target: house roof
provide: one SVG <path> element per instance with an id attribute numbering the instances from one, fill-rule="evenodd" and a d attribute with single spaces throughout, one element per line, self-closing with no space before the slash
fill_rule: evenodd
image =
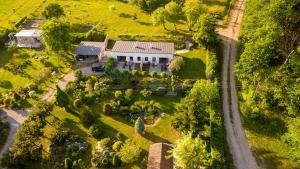
<path id="1" fill-rule="evenodd" d="M 33 29 L 31 30 L 22 30 L 16 34 L 14 35 L 17 37 L 40 37 L 41 31 L 42 30 Z"/>
<path id="2" fill-rule="evenodd" d="M 148 160 L 147 169 L 173 169 L 173 157 L 166 157 L 170 155 L 166 152 L 173 147 L 170 146 L 170 145 L 163 143 L 154 143 L 156 144 L 152 144 L 149 149 L 149 153 Z"/>
<path id="3" fill-rule="evenodd" d="M 139 53 L 158 54 L 174 54 L 174 43 L 162 42 L 146 42 L 128 41 L 117 41 L 114 46 L 112 50 L 112 52 L 131 53 Z"/>
<path id="4" fill-rule="evenodd" d="M 78 55 L 99 55 L 101 51 L 105 49 L 105 43 L 103 42 L 96 42 L 86 41 L 82 41 L 77 47 L 75 50 L 75 54 Z"/>

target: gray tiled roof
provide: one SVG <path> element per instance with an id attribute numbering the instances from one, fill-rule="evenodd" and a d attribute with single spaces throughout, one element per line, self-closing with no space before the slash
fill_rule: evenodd
<path id="1" fill-rule="evenodd" d="M 82 41 L 77 47 L 75 50 L 75 54 L 78 55 L 99 55 L 101 51 L 101 50 L 105 50 L 105 43 L 103 42 L 94 42 L 86 41 Z"/>
<path id="2" fill-rule="evenodd" d="M 128 41 L 117 41 L 114 46 L 112 50 L 112 52 L 134 53 L 140 53 L 159 54 L 174 54 L 174 43 L 162 42 L 146 42 Z"/>

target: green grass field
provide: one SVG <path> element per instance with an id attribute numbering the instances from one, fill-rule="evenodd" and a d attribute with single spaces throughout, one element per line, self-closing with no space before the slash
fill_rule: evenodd
<path id="1" fill-rule="evenodd" d="M 179 55 L 182 56 L 184 61 L 184 64 L 179 73 L 178 72 L 179 77 L 187 79 L 197 79 L 206 78 L 205 71 L 205 67 L 207 51 L 203 48 L 199 48 L 195 49 L 192 49 L 190 52 Z"/>

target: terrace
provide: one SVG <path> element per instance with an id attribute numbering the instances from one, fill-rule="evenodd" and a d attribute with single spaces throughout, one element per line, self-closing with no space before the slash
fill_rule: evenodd
<path id="1" fill-rule="evenodd" d="M 117 62 L 116 66 L 115 68 L 121 71 L 125 70 L 129 71 L 129 72 L 133 70 L 142 71 L 150 72 L 155 71 L 159 74 L 162 72 L 164 72 L 168 75 L 171 75 L 171 71 L 170 73 L 167 68 L 169 66 L 166 64 L 156 64 L 156 65 L 148 63 L 143 63 L 125 62 Z"/>

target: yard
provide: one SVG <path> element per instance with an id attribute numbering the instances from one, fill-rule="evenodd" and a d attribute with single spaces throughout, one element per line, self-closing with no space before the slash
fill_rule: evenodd
<path id="1" fill-rule="evenodd" d="M 177 97 L 167 97 L 169 96 L 159 97 L 153 96 L 149 98 L 158 102 L 162 104 L 162 110 L 165 114 L 159 121 L 155 126 L 146 128 L 145 133 L 141 136 L 137 135 L 134 130 L 133 124 L 126 121 L 122 118 L 117 116 L 108 116 L 103 114 L 102 108 L 103 104 L 109 100 L 109 98 L 97 102 L 88 108 L 97 116 L 97 120 L 101 123 L 102 129 L 104 132 L 104 137 L 109 137 L 113 138 L 117 133 L 121 133 L 125 138 L 129 138 L 134 140 L 143 150 L 143 161 L 132 165 L 125 166 L 127 169 L 132 168 L 141 169 L 145 167 L 148 150 L 150 145 L 156 142 L 165 142 L 174 143 L 179 137 L 179 133 L 170 126 L 176 104 L 181 100 Z M 82 136 L 87 139 L 91 146 L 90 151 L 86 154 L 85 158 L 86 162 L 90 168 L 94 168 L 90 166 L 91 151 L 96 145 L 97 140 L 90 135 L 89 130 L 82 125 L 78 116 L 74 114 L 67 112 L 63 109 L 56 106 L 51 116 L 48 117 L 47 121 L 49 122 L 44 131 L 44 136 L 46 136 L 42 138 L 42 143 L 45 151 L 44 155 L 47 156 L 48 154 L 48 147 L 50 143 L 49 136 L 55 132 L 55 128 L 51 125 L 56 121 L 63 121 L 64 126 L 74 131 Z"/>
<path id="2" fill-rule="evenodd" d="M 195 48 L 197 49 L 192 49 L 190 52 L 182 54 L 179 55 L 182 56 L 184 61 L 184 65 L 183 66 L 178 74 L 179 77 L 187 79 L 199 79 L 206 78 L 205 71 L 205 67 L 207 51 L 203 48 Z"/>

